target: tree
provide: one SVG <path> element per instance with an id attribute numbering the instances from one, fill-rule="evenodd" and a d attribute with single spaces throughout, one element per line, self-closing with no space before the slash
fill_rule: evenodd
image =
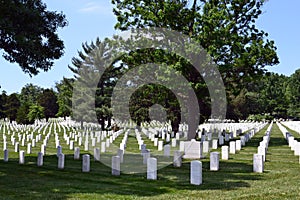
<path id="1" fill-rule="evenodd" d="M 39 96 L 42 94 L 43 90 L 41 87 L 34 85 L 31 82 L 30 84 L 26 84 L 21 90 L 19 97 L 21 104 L 26 104 L 24 103 L 31 105 L 36 104 Z"/>
<path id="2" fill-rule="evenodd" d="M 15 93 L 13 93 L 7 97 L 7 101 L 5 105 L 4 104 L 5 109 L 5 113 L 8 119 L 9 117 L 10 121 L 15 121 L 17 117 L 17 112 L 20 106 L 20 102 L 18 98 L 18 95 Z"/>
<path id="3" fill-rule="evenodd" d="M 31 105 L 29 109 L 29 112 L 27 117 L 29 121 L 34 122 L 34 120 L 39 119 L 41 119 L 45 117 L 44 112 L 44 107 L 43 107 L 39 105 Z"/>
<path id="4" fill-rule="evenodd" d="M 58 111 L 57 97 L 55 93 L 52 89 L 45 89 L 42 93 L 38 98 L 38 105 L 42 106 L 44 109 L 44 115 L 48 121 L 49 118 L 54 118 L 56 115 Z"/>
<path id="5" fill-rule="evenodd" d="M 6 117 L 5 106 L 5 105 L 7 101 L 7 96 L 6 91 L 2 91 L 2 94 L 0 96 L 0 119 L 4 118 Z"/>
<path id="6" fill-rule="evenodd" d="M 4 50 L 4 54 L 3 57 L 10 62 L 18 63 L 23 71 L 31 76 L 38 74 L 40 70 L 47 71 L 53 66 L 53 60 L 60 58 L 64 52 L 64 45 L 62 40 L 60 40 L 56 32 L 58 28 L 62 28 L 66 26 L 67 22 L 64 14 L 46 10 L 46 5 L 40 0 L 4 0 L 0 2 L 0 49 Z"/>
<path id="7" fill-rule="evenodd" d="M 139 0 L 112 0 L 114 6 L 114 12 L 117 18 L 116 29 L 123 30 L 138 28 L 160 27 L 172 30 L 188 35 L 199 43 L 212 57 L 215 62 L 218 66 L 227 90 L 227 97 L 229 102 L 232 102 L 241 92 L 250 83 L 261 78 L 265 70 L 263 67 L 278 64 L 278 59 L 274 42 L 268 39 L 268 34 L 263 31 L 256 28 L 255 23 L 256 20 L 262 12 L 261 9 L 265 1 L 263 0 L 254 0 L 246 1 L 236 0 L 232 1 L 220 0 L 195 0 L 190 3 L 186 0 L 155 0 L 151 1 Z M 189 64 L 179 61 L 181 67 L 176 69 L 182 73 L 188 75 L 187 79 L 190 81 L 194 88 L 203 88 L 196 93 L 203 98 L 198 100 L 200 106 L 207 108 L 210 104 L 207 91 L 203 85 L 203 81 L 194 72 L 190 71 Z M 169 62 L 175 56 L 169 56 Z M 210 112 L 206 111 L 206 116 L 209 117 Z M 135 59 L 141 59 L 140 56 Z"/>
<path id="8" fill-rule="evenodd" d="M 33 104 L 27 103 L 23 103 L 18 109 L 17 113 L 16 122 L 19 124 L 29 124 L 35 122 L 28 119 L 28 114 L 30 110 L 30 106 Z"/>
<path id="9" fill-rule="evenodd" d="M 64 77 L 63 80 L 58 83 L 56 83 L 56 88 L 58 92 L 57 97 L 58 110 L 57 117 L 64 117 L 71 116 L 72 112 L 72 100 L 73 88 L 72 84 L 74 83 L 74 79 L 69 79 Z"/>
<path id="10" fill-rule="evenodd" d="M 105 130 L 105 121 L 108 121 L 108 126 L 110 126 L 112 114 L 110 103 L 110 98 L 119 73 L 118 70 L 121 67 L 114 66 L 104 66 L 104 62 L 105 56 L 111 49 L 111 42 L 107 39 L 101 41 L 97 38 L 96 42 L 89 45 L 86 43 L 82 45 L 83 51 L 79 53 L 79 58 L 73 58 L 72 61 L 73 66 L 69 66 L 70 70 L 75 74 L 75 83 L 73 86 L 73 97 L 72 101 L 73 113 L 73 118 L 78 121 L 95 122 L 100 123 L 102 129 Z M 107 70 L 103 77 L 99 77 L 99 73 Z M 105 69 L 107 67 L 110 69 Z"/>
<path id="11" fill-rule="evenodd" d="M 300 119 L 300 69 L 298 69 L 292 74 L 287 82 L 286 92 L 285 94 L 287 99 L 288 105 L 288 115 L 293 118 Z"/>

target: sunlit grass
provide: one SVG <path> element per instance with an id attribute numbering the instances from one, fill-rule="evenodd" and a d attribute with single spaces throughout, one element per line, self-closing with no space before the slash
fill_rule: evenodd
<path id="1" fill-rule="evenodd" d="M 47 148 L 47 154 L 44 158 L 44 166 L 40 167 L 36 167 L 37 153 L 40 148 L 34 148 L 32 154 L 28 155 L 26 153 L 25 165 L 18 165 L 18 154 L 14 152 L 12 146 L 10 146 L 9 162 L 5 163 L 0 159 L 0 199 L 121 199 L 240 199 L 296 199 L 300 197 L 300 171 L 299 156 L 294 156 L 287 144 L 276 124 L 274 124 L 272 131 L 267 160 L 265 164 L 265 172 L 262 174 L 252 173 L 252 160 L 253 154 L 257 152 L 257 147 L 262 139 L 267 127 L 266 127 L 247 143 L 243 149 L 235 155 L 231 155 L 228 161 L 220 161 L 220 171 L 214 172 L 209 171 L 209 158 L 203 159 L 203 184 L 199 186 L 190 185 L 189 178 L 190 174 L 190 165 L 189 160 L 184 160 L 182 168 L 175 168 L 171 165 L 163 168 L 158 171 L 158 180 L 152 181 L 146 179 L 146 173 L 132 174 L 126 174 L 121 172 L 121 176 L 117 177 L 111 175 L 111 168 L 100 162 L 95 162 L 91 155 L 91 172 L 87 173 L 81 173 L 81 160 L 73 160 L 73 150 L 69 150 L 63 142 L 63 151 L 66 155 L 65 170 L 57 170 L 57 158 L 55 154 L 56 150 L 55 148 Z M 142 158 L 139 154 L 136 138 L 133 135 L 128 141 L 130 151 L 126 154 L 124 159 L 130 160 L 138 163 L 142 162 Z M 107 157 L 101 155 L 101 159 L 107 159 L 108 163 L 114 153 L 107 153 Z M 155 151 L 150 142 L 145 140 L 150 151 Z M 54 147 L 54 139 L 52 136 L 49 143 Z M 81 150 L 81 154 L 90 153 L 92 156 L 92 150 L 85 152 Z M 114 142 L 118 145 L 123 136 Z M 0 156 L 3 160 L 3 151 Z M 25 146 L 20 148 L 26 150 Z"/>

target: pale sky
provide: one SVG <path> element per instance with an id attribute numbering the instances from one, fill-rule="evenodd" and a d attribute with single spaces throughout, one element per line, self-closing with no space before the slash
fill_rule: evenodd
<path id="1" fill-rule="evenodd" d="M 64 77 L 73 77 L 72 73 L 68 68 L 73 57 L 78 57 L 78 51 L 82 49 L 81 44 L 87 42 L 89 43 L 97 38 L 103 39 L 106 37 L 111 37 L 115 32 L 114 27 L 116 20 L 112 12 L 112 6 L 109 0 L 44 0 L 49 10 L 63 11 L 66 16 L 70 24 L 63 29 L 59 30 L 59 37 L 64 40 L 65 46 L 65 53 L 63 57 L 56 61 L 54 66 L 49 72 L 42 72 L 38 75 L 31 78 L 22 72 L 21 68 L 16 64 L 12 64 L 0 57 L 0 68 L 2 72 L 0 75 L 0 80 L 1 90 L 6 90 L 9 94 L 13 92 L 20 92 L 21 88 L 28 83 L 32 83 L 45 88 L 50 88 L 55 86 L 55 82 L 59 82 Z M 257 22 L 257 27 L 269 33 L 269 39 L 274 40 L 278 50 L 278 54 L 281 63 L 279 65 L 267 68 L 268 70 L 282 74 L 291 75 L 295 70 L 299 68 L 298 59 L 300 56 L 300 30 L 299 26 L 300 12 L 298 11 L 300 4 L 300 0 L 287 0 L 283 1 L 275 0 L 269 0 L 263 8 L 264 13 L 262 14 Z"/>

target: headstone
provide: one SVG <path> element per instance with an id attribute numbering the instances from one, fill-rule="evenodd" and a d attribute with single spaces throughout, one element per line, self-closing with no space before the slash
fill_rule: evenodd
<path id="1" fill-rule="evenodd" d="M 15 152 L 19 152 L 19 142 L 15 142 Z"/>
<path id="2" fill-rule="evenodd" d="M 155 158 L 148 158 L 147 163 L 147 179 L 150 180 L 157 180 L 157 159 Z"/>
<path id="3" fill-rule="evenodd" d="M 230 138 L 230 134 L 225 134 L 225 141 L 228 142 L 229 142 Z"/>
<path id="4" fill-rule="evenodd" d="M 101 151 L 102 153 L 106 152 L 106 142 L 101 142 Z"/>
<path id="5" fill-rule="evenodd" d="M 214 140 L 216 139 L 212 140 L 212 149 L 217 149 L 218 147 L 218 140 Z"/>
<path id="6" fill-rule="evenodd" d="M 143 164 L 145 164 L 146 166 L 148 158 L 150 158 L 150 150 L 146 149 L 148 150 L 146 150 L 142 153 L 143 159 Z"/>
<path id="7" fill-rule="evenodd" d="M 22 149 L 20 152 L 19 150 L 19 164 L 24 164 L 25 162 L 25 153 Z"/>
<path id="8" fill-rule="evenodd" d="M 74 152 L 74 160 L 79 160 L 80 158 L 80 148 L 79 147 L 75 147 Z"/>
<path id="9" fill-rule="evenodd" d="M 69 149 L 72 150 L 74 149 L 74 141 L 72 139 L 69 144 Z"/>
<path id="10" fill-rule="evenodd" d="M 294 155 L 296 156 L 300 156 L 300 142 L 297 142 L 296 140 L 295 149 L 294 147 L 295 151 L 294 149 Z"/>
<path id="11" fill-rule="evenodd" d="M 57 146 L 57 156 L 62 153 L 62 146 L 58 145 L 60 146 Z"/>
<path id="12" fill-rule="evenodd" d="M 203 144 L 203 153 L 208 153 L 209 151 L 209 141 L 204 141 Z"/>
<path id="13" fill-rule="evenodd" d="M 262 173 L 263 173 L 264 170 L 264 166 L 263 155 L 258 154 L 254 154 L 253 157 L 253 172 Z"/>
<path id="14" fill-rule="evenodd" d="M 44 156 L 46 153 L 46 147 L 43 143 L 41 146 L 41 151 L 43 154 Z"/>
<path id="15" fill-rule="evenodd" d="M 65 155 L 62 153 L 58 155 L 58 169 L 64 169 L 64 167 Z"/>
<path id="16" fill-rule="evenodd" d="M 84 151 L 89 151 L 89 142 L 90 141 L 86 140 L 84 146 Z"/>
<path id="17" fill-rule="evenodd" d="M 94 161 L 100 161 L 100 148 L 94 148 Z"/>
<path id="18" fill-rule="evenodd" d="M 170 152 L 171 146 L 169 145 L 165 145 L 164 148 L 164 156 L 169 157 L 170 156 Z"/>
<path id="19" fill-rule="evenodd" d="M 240 138 L 241 142 L 241 146 L 245 146 L 246 142 L 245 136 L 241 136 Z"/>
<path id="20" fill-rule="evenodd" d="M 6 148 L 4 151 L 4 162 L 8 162 L 9 156 L 9 152 Z"/>
<path id="21" fill-rule="evenodd" d="M 37 162 L 37 166 L 40 166 L 38 167 L 43 166 L 43 155 L 40 151 L 38 154 Z"/>
<path id="22" fill-rule="evenodd" d="M 31 143 L 28 143 L 27 146 L 27 154 L 31 154 Z"/>
<path id="23" fill-rule="evenodd" d="M 178 151 L 174 151 L 173 166 L 176 167 L 181 167 L 182 163 L 182 152 L 177 150 Z"/>
<path id="24" fill-rule="evenodd" d="M 261 144 L 258 148 L 258 154 L 263 156 L 263 161 L 266 161 L 266 150 L 265 146 L 261 146 Z"/>
<path id="25" fill-rule="evenodd" d="M 154 146 L 158 146 L 158 138 L 154 138 Z"/>
<path id="26" fill-rule="evenodd" d="M 189 142 L 184 142 L 184 154 L 185 154 L 183 158 L 190 159 L 199 159 L 203 157 L 202 155 L 203 151 L 203 144 L 200 142 L 198 142 L 194 140 L 193 140 Z"/>
<path id="27" fill-rule="evenodd" d="M 242 147 L 241 142 L 241 140 L 237 140 L 235 141 L 236 143 L 236 150 L 239 151 L 240 151 Z"/>
<path id="28" fill-rule="evenodd" d="M 190 174 L 190 183 L 194 185 L 201 185 L 202 183 L 202 163 L 199 161 L 197 160 L 193 160 L 195 161 L 191 161 Z"/>
<path id="29" fill-rule="evenodd" d="M 230 154 L 235 154 L 236 152 L 236 145 L 235 141 L 230 141 L 229 146 L 230 144 L 229 149 Z"/>
<path id="30" fill-rule="evenodd" d="M 185 152 L 184 151 L 185 142 L 184 141 L 180 141 L 179 145 L 179 149 L 181 152 Z"/>
<path id="31" fill-rule="evenodd" d="M 229 147 L 227 146 L 222 146 L 221 149 L 221 154 L 222 160 L 228 160 L 229 158 Z"/>
<path id="32" fill-rule="evenodd" d="M 88 154 L 84 154 L 82 157 L 82 172 L 89 172 L 90 170 L 90 155 Z"/>
<path id="33" fill-rule="evenodd" d="M 213 171 L 218 171 L 219 169 L 219 152 L 211 152 L 210 155 L 210 170 Z"/>
<path id="34" fill-rule="evenodd" d="M 120 163 L 123 163 L 124 151 L 122 149 L 118 149 L 117 153 L 117 157 L 118 155 L 120 159 Z"/>
<path id="35" fill-rule="evenodd" d="M 120 174 L 120 157 L 118 156 L 113 156 L 112 159 L 112 175 L 117 176 L 121 175 Z"/>
<path id="36" fill-rule="evenodd" d="M 224 136 L 220 135 L 222 136 L 219 136 L 219 144 L 220 146 L 224 145 Z"/>
<path id="37" fill-rule="evenodd" d="M 163 149 L 163 141 L 158 141 L 158 151 L 162 151 Z"/>
<path id="38" fill-rule="evenodd" d="M 172 147 L 176 147 L 177 143 L 177 142 L 176 138 L 172 138 L 171 145 Z"/>

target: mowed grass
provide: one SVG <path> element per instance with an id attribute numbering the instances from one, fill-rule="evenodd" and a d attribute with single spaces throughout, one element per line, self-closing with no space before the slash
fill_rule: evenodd
<path id="1" fill-rule="evenodd" d="M 296 199 L 300 198 L 300 171 L 299 156 L 294 156 L 287 144 L 276 124 L 274 123 L 271 136 L 265 169 L 263 174 L 252 173 L 252 162 L 253 154 L 257 152 L 257 148 L 266 130 L 266 127 L 252 138 L 241 151 L 234 155 L 230 155 L 229 161 L 220 161 L 220 170 L 216 172 L 209 171 L 209 161 L 208 157 L 201 160 L 203 164 L 203 184 L 199 186 L 190 185 L 190 160 L 184 160 L 182 168 L 175 168 L 171 165 L 158 170 L 158 180 L 153 181 L 146 179 L 146 173 L 132 174 L 127 174 L 121 173 L 121 176 L 116 177 L 111 175 L 111 169 L 100 162 L 93 161 L 92 156 L 92 152 L 81 152 L 81 153 L 91 153 L 91 172 L 87 173 L 81 172 L 81 160 L 73 160 L 73 150 L 68 150 L 66 145 L 63 145 L 63 151 L 66 155 L 65 166 L 64 170 L 57 170 L 57 158 L 55 154 L 55 148 L 47 148 L 47 154 L 44 158 L 44 166 L 40 167 L 36 166 L 38 148 L 34 148 L 32 154 L 28 155 L 26 153 L 25 165 L 18 165 L 18 154 L 13 152 L 13 148 L 9 146 L 10 151 L 8 164 L 3 162 L 3 153 L 0 153 L 0 199 L 120 199 Z M 139 151 L 135 152 L 135 148 L 139 148 L 135 139 L 132 135 L 128 140 L 128 148 L 132 148 L 131 153 L 124 156 L 136 156 L 137 163 L 142 161 Z M 149 141 L 146 141 L 147 145 L 151 150 L 155 150 Z M 54 140 L 51 136 L 50 144 L 54 146 Z M 2 148 L 2 136 L 1 140 L 0 148 Z M 108 157 L 114 155 L 107 153 Z M 118 137 L 116 146 L 120 140 Z M 20 149 L 26 150 L 25 146 Z"/>

